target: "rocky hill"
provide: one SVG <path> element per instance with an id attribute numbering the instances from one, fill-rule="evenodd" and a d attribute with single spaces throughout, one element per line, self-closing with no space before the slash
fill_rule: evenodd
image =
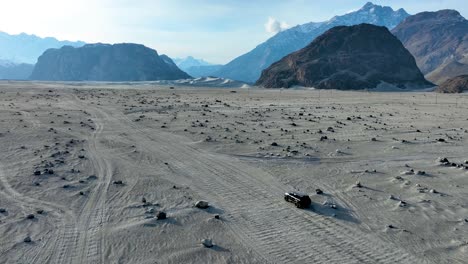
<path id="1" fill-rule="evenodd" d="M 400 39 L 404 45 L 414 56 L 419 67 L 429 80 L 439 84 L 452 77 L 464 74 L 468 74 L 468 21 L 455 10 L 443 10 L 436 12 L 424 12 L 411 16 L 406 19 L 391 32 Z"/>
<path id="2" fill-rule="evenodd" d="M 347 26 L 365 23 L 373 24 L 387 27 L 391 29 L 396 26 L 409 15 L 405 10 L 401 9 L 395 11 L 391 7 L 375 5 L 369 2 L 360 9 L 341 16 L 337 16 L 327 21 L 318 23 L 314 22 L 296 26 L 287 30 L 280 32 L 251 51 L 233 60 L 211 75 L 237 80 L 254 83 L 260 76 L 261 72 L 272 64 L 285 56 L 306 46 L 317 37 L 329 29 L 338 26 L 345 25 Z"/>
<path id="3" fill-rule="evenodd" d="M 90 44 L 79 48 L 67 46 L 57 49 L 50 49 L 40 56 L 32 74 L 30 79 L 37 80 L 66 81 L 142 81 L 183 79 L 190 78 L 190 76 L 178 68 L 170 58 L 164 55 L 159 56 L 157 51 L 138 44 Z"/>
<path id="4" fill-rule="evenodd" d="M 468 75 L 462 75 L 447 80 L 440 85 L 439 86 L 436 90 L 437 92 L 444 93 L 460 93 L 468 91 Z"/>
<path id="5" fill-rule="evenodd" d="M 425 80 L 423 75 L 417 67 L 415 60 L 396 37 L 392 35 L 387 28 L 368 24 L 362 24 L 354 26 L 339 26 L 331 29 L 319 37 L 303 49 L 287 56 L 264 70 L 257 84 L 269 88 L 300 86 L 313 87 L 321 89 L 364 89 L 375 88 L 384 82 L 402 88 L 414 88 L 425 87 L 432 85 Z"/>

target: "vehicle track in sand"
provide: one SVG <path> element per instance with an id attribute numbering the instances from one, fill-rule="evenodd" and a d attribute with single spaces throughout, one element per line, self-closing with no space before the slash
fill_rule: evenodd
<path id="1" fill-rule="evenodd" d="M 63 244 L 60 248 L 60 252 L 57 256 L 55 263 L 104 263 L 103 248 L 103 229 L 107 220 L 106 197 L 107 193 L 112 177 L 112 167 L 110 162 L 107 158 L 107 154 L 104 154 L 98 145 L 98 141 L 102 135 L 105 126 L 106 114 L 94 107 L 83 104 L 77 97 L 73 96 L 67 104 L 67 109 L 78 110 L 86 109 L 91 115 L 95 127 L 91 135 L 87 138 L 88 144 L 87 148 L 88 152 L 88 159 L 91 163 L 93 170 L 93 174 L 98 177 L 96 184 L 87 196 L 87 200 L 84 206 L 77 214 L 76 225 L 74 229 L 69 230 L 67 243 Z"/>
<path id="2" fill-rule="evenodd" d="M 21 207 L 24 212 L 34 212 L 39 209 L 47 211 L 50 216 L 52 216 L 51 224 L 56 227 L 47 237 L 43 237 L 41 242 L 25 251 L 21 256 L 18 256 L 18 263 L 47 263 L 50 256 L 44 253 L 50 252 L 56 245 L 60 244 L 66 233 L 66 225 L 74 220 L 73 212 L 61 205 L 54 203 L 41 200 L 19 192 L 10 185 L 6 176 L 6 173 L 15 174 L 19 174 L 19 172 L 12 169 L 5 169 L 4 165 L 0 164 L 0 188 L 4 197 L 10 200 Z M 19 163 L 28 163 L 32 160 L 22 160 L 16 163 L 12 163 L 7 166 L 10 168 L 18 168 L 24 166 Z"/>
<path id="3" fill-rule="evenodd" d="M 177 177 L 169 179 L 192 187 L 226 212 L 224 216 L 236 237 L 245 245 L 253 249 L 266 260 L 273 263 L 304 263 L 304 261 L 316 263 L 424 263 L 428 261 L 418 259 L 404 249 L 392 244 L 386 243 L 373 234 L 366 233 L 351 224 L 342 223 L 338 220 L 320 215 L 307 210 L 298 210 L 284 203 L 281 196 L 287 188 L 271 176 L 257 168 L 252 167 L 230 156 L 216 155 L 195 148 L 184 138 L 158 130 L 150 130 L 140 127 L 123 115 L 112 119 L 120 120 L 122 128 L 133 130 L 134 142 L 147 153 L 154 156 L 155 161 L 169 161 L 169 167 Z M 113 116 L 119 111 L 112 111 Z"/>

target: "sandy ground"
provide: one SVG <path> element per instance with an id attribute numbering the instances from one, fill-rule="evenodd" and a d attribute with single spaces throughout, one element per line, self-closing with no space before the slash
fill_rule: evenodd
<path id="1" fill-rule="evenodd" d="M 468 263 L 468 171 L 465 162 L 468 157 L 468 96 L 427 93 L 380 93 L 296 90 L 198 89 L 145 86 L 27 83 L 0 82 L 0 263 Z M 304 211 L 283 200 L 283 193 L 294 190 L 309 193 L 313 205 Z M 209 201 L 208 210 L 193 207 L 197 200 Z M 200 244 L 202 239 L 212 239 L 214 246 L 208 249 Z M 156 214 L 161 211 L 167 213 L 167 219 L 157 221 Z M 440 163 L 438 157 L 446 157 L 450 162 Z M 324 191 L 321 195 L 315 193 L 317 187 Z"/>

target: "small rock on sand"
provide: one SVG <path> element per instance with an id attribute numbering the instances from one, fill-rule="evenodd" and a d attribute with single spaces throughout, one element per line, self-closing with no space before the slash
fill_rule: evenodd
<path id="1" fill-rule="evenodd" d="M 209 207 L 209 203 L 207 201 L 199 200 L 201 201 L 197 201 L 195 204 L 195 207 L 202 209 L 205 209 Z"/>
<path id="2" fill-rule="evenodd" d="M 34 219 L 35 218 L 34 214 L 30 214 L 25 217 L 28 219 Z"/>
<path id="3" fill-rule="evenodd" d="M 201 244 L 205 247 L 209 248 L 213 247 L 212 239 L 203 239 L 201 242 Z"/>
<path id="4" fill-rule="evenodd" d="M 167 214 L 165 212 L 161 211 L 159 211 L 156 216 L 157 220 L 163 220 L 167 218 Z"/>

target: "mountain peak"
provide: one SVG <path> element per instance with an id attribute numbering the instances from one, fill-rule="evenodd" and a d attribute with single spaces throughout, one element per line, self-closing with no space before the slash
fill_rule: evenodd
<path id="1" fill-rule="evenodd" d="M 370 9 L 374 7 L 376 7 L 378 6 L 374 4 L 371 2 L 367 2 L 361 9 L 361 10 Z"/>
<path id="2" fill-rule="evenodd" d="M 458 19 L 462 18 L 465 19 L 457 10 L 448 9 L 444 9 L 434 13 L 438 15 L 436 16 L 442 17 Z"/>
<path id="3" fill-rule="evenodd" d="M 194 56 L 188 56 L 184 58 L 179 58 L 173 59 L 173 60 L 177 66 L 183 70 L 187 70 L 192 67 L 199 66 L 206 66 L 213 65 L 207 62 L 202 59 L 198 59 L 193 57 Z"/>

